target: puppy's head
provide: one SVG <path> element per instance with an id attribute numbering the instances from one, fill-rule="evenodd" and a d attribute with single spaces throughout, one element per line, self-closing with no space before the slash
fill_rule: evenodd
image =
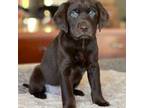
<path id="1" fill-rule="evenodd" d="M 99 31 L 105 25 L 108 20 L 109 17 L 107 12 L 100 2 L 91 0 L 72 0 L 69 2 L 63 3 L 59 8 L 55 14 L 54 16 L 54 20 L 58 27 L 66 33 L 68 33 L 69 32 L 72 37 L 77 40 L 80 39 L 87 39 L 95 37 L 95 35 L 97 27 L 98 27 Z"/>

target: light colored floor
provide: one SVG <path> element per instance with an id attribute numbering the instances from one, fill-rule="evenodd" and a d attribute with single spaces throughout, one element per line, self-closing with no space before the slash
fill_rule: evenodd
<path id="1" fill-rule="evenodd" d="M 123 59 L 102 59 L 104 60 L 100 60 L 101 72 L 101 79 L 103 94 L 107 101 L 108 100 L 110 103 L 112 105 L 106 108 L 125 108 L 125 60 Z M 18 72 L 19 70 L 18 76 L 19 74 L 19 104 L 18 102 L 19 108 L 62 108 L 61 97 L 56 95 L 54 95 L 47 93 L 47 99 L 43 100 L 35 98 L 31 95 L 29 94 L 27 89 L 22 86 L 23 83 L 27 83 L 28 81 L 35 64 L 30 64 L 26 65 L 19 65 Z M 76 96 L 77 108 L 101 108 L 94 104 L 92 104 L 90 94 L 90 90 L 86 75 L 86 73 L 79 87 L 79 89 L 83 90 L 85 94 L 85 96 L 83 97 Z"/>

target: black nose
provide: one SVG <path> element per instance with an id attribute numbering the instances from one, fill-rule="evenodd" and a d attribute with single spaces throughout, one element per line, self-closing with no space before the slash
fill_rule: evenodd
<path id="1" fill-rule="evenodd" d="M 79 23 L 78 27 L 81 31 L 86 32 L 88 31 L 88 27 L 86 23 L 84 22 L 80 22 L 82 23 Z"/>

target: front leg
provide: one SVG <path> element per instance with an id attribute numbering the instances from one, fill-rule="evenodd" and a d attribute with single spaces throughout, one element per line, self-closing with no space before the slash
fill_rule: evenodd
<path id="1" fill-rule="evenodd" d="M 70 78 L 71 70 L 70 66 L 69 68 L 67 64 L 64 64 L 67 62 L 63 63 L 62 62 L 61 71 L 61 88 L 62 96 L 63 108 L 76 108 L 76 104 L 75 99 L 73 93 L 73 89 L 72 82 Z"/>
<path id="2" fill-rule="evenodd" d="M 100 71 L 98 62 L 96 62 L 96 63 L 89 66 L 88 71 L 88 79 L 90 84 L 91 90 L 91 95 L 93 103 L 98 104 L 100 106 L 109 106 L 109 103 L 103 98 L 101 89 L 100 76 Z"/>

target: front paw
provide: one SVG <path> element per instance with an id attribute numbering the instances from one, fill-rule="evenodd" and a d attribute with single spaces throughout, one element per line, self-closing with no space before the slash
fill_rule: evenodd
<path id="1" fill-rule="evenodd" d="M 104 100 L 97 100 L 92 102 L 100 106 L 109 106 L 110 105 L 109 102 L 108 102 Z"/>
<path id="2" fill-rule="evenodd" d="M 92 101 L 93 103 L 98 105 L 101 106 L 109 106 L 110 104 L 110 103 L 106 101 L 103 97 L 98 97 L 100 96 L 96 97 L 92 96 Z"/>

